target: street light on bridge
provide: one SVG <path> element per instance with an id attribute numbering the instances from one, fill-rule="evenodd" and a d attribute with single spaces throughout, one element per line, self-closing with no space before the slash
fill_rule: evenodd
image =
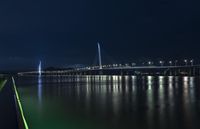
<path id="1" fill-rule="evenodd" d="M 194 64 L 194 60 L 193 59 L 191 60 L 190 61 L 192 67 Z"/>
<path id="2" fill-rule="evenodd" d="M 172 66 L 172 61 L 169 61 L 170 66 Z"/>
<path id="3" fill-rule="evenodd" d="M 127 67 L 130 65 L 127 63 L 124 65 Z"/>
<path id="4" fill-rule="evenodd" d="M 163 66 L 164 65 L 164 61 L 159 61 L 160 65 Z"/>
<path id="5" fill-rule="evenodd" d="M 153 62 L 149 61 L 148 64 L 149 65 L 153 65 Z"/>
<path id="6" fill-rule="evenodd" d="M 186 59 L 184 60 L 186 67 L 188 64 L 188 60 Z"/>

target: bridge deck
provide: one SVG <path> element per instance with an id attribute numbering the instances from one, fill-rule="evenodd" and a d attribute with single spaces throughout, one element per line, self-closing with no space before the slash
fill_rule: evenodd
<path id="1" fill-rule="evenodd" d="M 153 70 L 157 69 L 161 70 L 170 69 L 182 69 L 180 68 L 184 69 L 183 68 L 187 69 L 196 68 L 200 69 L 200 65 L 185 65 L 181 66 L 136 66 L 130 67 L 132 66 L 121 67 L 117 67 L 101 68 L 103 69 L 97 68 L 93 68 L 95 69 L 89 68 L 82 68 L 70 70 L 63 70 L 47 71 L 42 71 L 42 73 L 63 73 L 78 72 L 93 71 L 110 71 L 123 70 L 127 70 L 131 71 L 136 70 Z M 21 73 L 21 75 L 26 74 L 38 74 L 38 71 L 30 71 L 28 72 L 21 72 L 17 73 L 20 75 Z"/>
<path id="2" fill-rule="evenodd" d="M 15 103 L 13 91 L 11 81 L 8 81 L 2 89 L 1 91 L 0 89 L 0 129 L 18 129 L 18 126 L 17 117 Z"/>

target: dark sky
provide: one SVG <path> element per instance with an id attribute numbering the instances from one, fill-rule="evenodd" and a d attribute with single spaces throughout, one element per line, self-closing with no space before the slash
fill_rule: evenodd
<path id="1" fill-rule="evenodd" d="M 195 2 L 192 0 L 0 0 L 0 70 L 13 69 L 34 68 L 40 59 L 48 66 L 65 66 L 71 64 L 93 64 L 96 54 L 96 43 L 101 41 L 103 51 L 117 62 L 122 61 L 128 61 L 134 59 L 147 58 L 151 59 L 160 58 L 167 59 L 172 58 L 199 57 L 200 41 L 200 2 Z"/>

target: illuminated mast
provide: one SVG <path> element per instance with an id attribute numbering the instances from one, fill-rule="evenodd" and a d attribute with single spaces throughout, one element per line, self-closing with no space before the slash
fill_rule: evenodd
<path id="1" fill-rule="evenodd" d="M 101 48 L 99 42 L 98 45 L 98 51 L 99 63 L 99 68 L 102 69 L 102 65 L 101 52 Z"/>

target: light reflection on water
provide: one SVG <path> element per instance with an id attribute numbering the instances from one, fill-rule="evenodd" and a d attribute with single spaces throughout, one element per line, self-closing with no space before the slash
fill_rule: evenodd
<path id="1" fill-rule="evenodd" d="M 39 109 L 42 117 L 38 120 L 34 117 L 27 115 L 28 122 L 29 122 L 33 129 L 39 129 L 37 125 L 42 123 L 45 127 L 45 121 L 48 126 L 50 118 L 61 120 L 54 124 L 61 124 L 59 122 L 67 120 L 66 116 L 69 117 L 69 111 L 75 121 L 83 121 L 88 124 L 95 123 L 91 128 L 95 129 L 101 126 L 106 129 L 131 129 L 135 128 L 140 129 L 146 128 L 151 129 L 155 129 L 198 128 L 198 119 L 200 119 L 200 98 L 199 77 L 186 77 L 164 76 L 155 77 L 153 76 L 145 76 L 141 77 L 135 76 L 78 76 L 70 77 L 64 76 L 66 77 L 39 77 L 37 82 L 35 78 L 22 77 L 24 78 L 18 78 L 17 83 L 25 110 L 25 114 L 29 114 L 37 115 L 37 110 L 33 113 L 33 109 L 29 109 L 30 105 L 30 101 L 36 101 L 35 105 L 32 105 L 35 109 Z M 52 115 L 55 110 L 57 110 L 56 117 Z M 85 124 L 82 128 L 89 128 L 91 127 Z M 67 127 L 67 123 L 64 123 L 63 128 Z M 47 115 L 46 110 L 50 110 Z M 53 108 L 49 109 L 49 106 Z M 57 126 L 58 128 L 62 128 Z"/>
<path id="2" fill-rule="evenodd" d="M 40 106 L 42 103 L 42 78 L 39 74 L 38 79 L 38 100 Z"/>

